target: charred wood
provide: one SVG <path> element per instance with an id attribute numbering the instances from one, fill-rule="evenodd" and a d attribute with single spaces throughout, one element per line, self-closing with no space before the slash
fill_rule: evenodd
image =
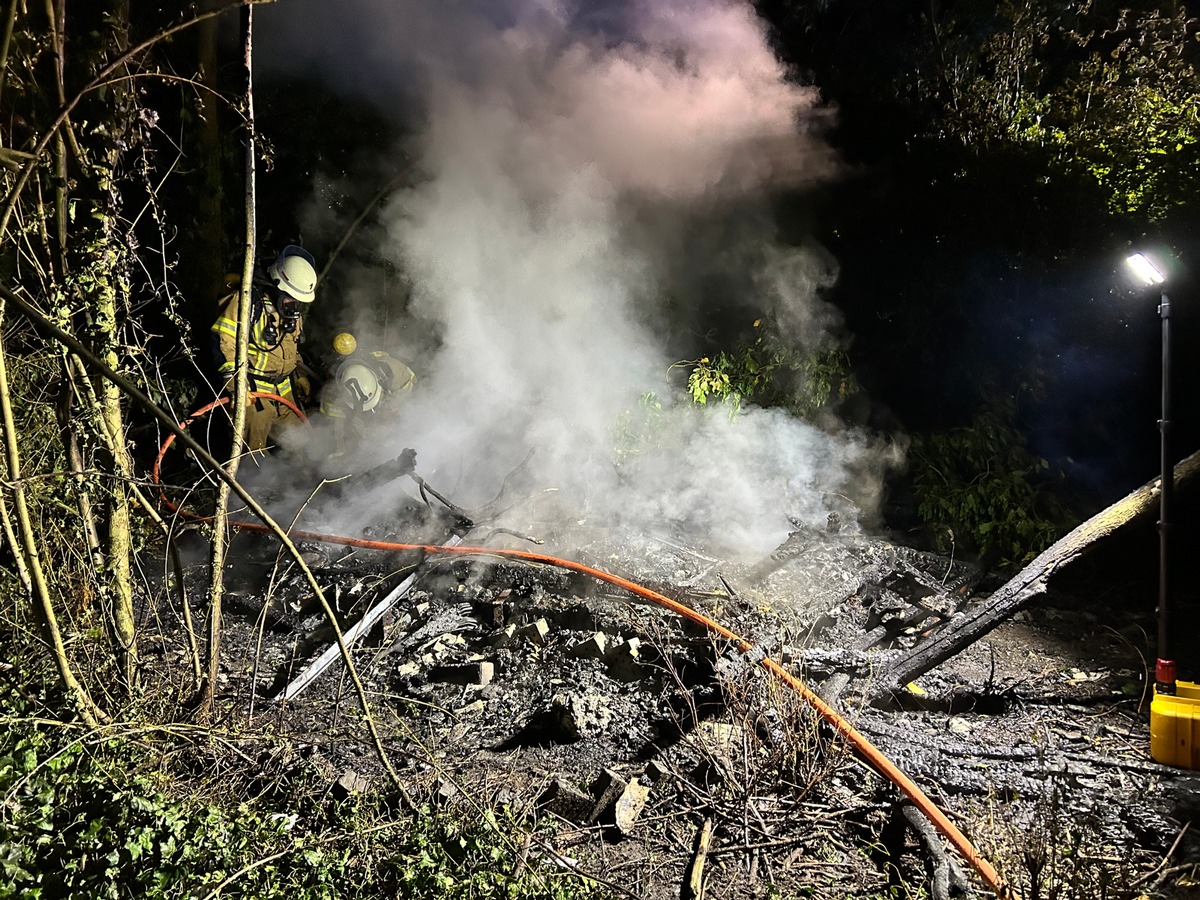
<path id="1" fill-rule="evenodd" d="M 419 568 L 365 614 L 361 620 L 344 633 L 343 640 L 347 647 L 351 647 L 369 632 L 399 600 L 410 591 L 420 573 Z M 336 643 L 331 646 L 294 680 L 274 699 L 279 704 L 293 698 L 309 686 L 337 657 L 339 649 Z M 454 535 L 443 544 L 448 547 L 458 545 L 463 540 L 460 536 Z"/>
<path id="2" fill-rule="evenodd" d="M 874 715 L 858 721 L 857 726 L 920 783 L 935 786 L 943 793 L 987 797 L 995 795 L 1047 799 L 1066 788 L 1073 802 L 1082 808 L 1095 803 L 1095 798 L 1107 796 L 1112 785 L 1132 779 L 1144 781 L 1144 789 L 1176 797 L 1190 796 L 1200 777 L 1149 761 L 1069 749 L 1043 743 L 1005 746 L 984 745 L 944 732 L 932 735 L 893 725 Z"/>
<path id="3" fill-rule="evenodd" d="M 898 861 L 902 850 L 905 833 L 911 830 L 916 837 L 926 858 L 929 890 L 931 900 L 950 900 L 954 897 L 967 896 L 969 883 L 956 859 L 948 854 L 938 832 L 925 816 L 909 802 L 902 802 L 895 811 L 882 837 L 889 856 Z"/>
<path id="4" fill-rule="evenodd" d="M 1089 519 L 1041 554 L 1009 581 L 988 597 L 976 603 L 944 624 L 893 663 L 880 675 L 873 699 L 881 700 L 971 645 L 1011 616 L 1044 594 L 1049 580 L 1054 574 L 1088 552 L 1100 540 L 1111 535 L 1126 525 L 1155 511 L 1161 492 L 1160 479 L 1155 479 Z M 1174 474 L 1177 484 L 1185 483 L 1200 470 L 1200 450 L 1176 465 Z"/>
<path id="5" fill-rule="evenodd" d="M 787 537 L 767 558 L 753 567 L 745 574 L 752 584 L 761 581 L 790 561 L 806 554 L 815 546 L 827 540 L 831 536 L 840 534 L 840 522 L 835 515 L 831 515 L 824 530 L 820 531 L 794 519 L 789 519 L 797 529 L 789 533 Z"/>

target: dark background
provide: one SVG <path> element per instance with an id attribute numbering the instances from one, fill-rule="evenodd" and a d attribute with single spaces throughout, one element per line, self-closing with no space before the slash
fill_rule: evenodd
<path id="1" fill-rule="evenodd" d="M 1174 424 L 1173 459 L 1200 449 L 1200 362 L 1193 351 L 1200 326 L 1193 269 L 1200 250 L 1200 204 L 1190 197 L 1165 220 L 1155 223 L 1111 214 L 1093 183 L 1049 174 L 1039 157 L 1001 148 L 983 152 L 934 136 L 937 111 L 898 88 L 922 62 L 931 42 L 923 3 L 855 0 L 763 0 L 755 5 L 769 25 L 777 51 L 803 82 L 816 85 L 837 116 L 828 138 L 849 166 L 846 176 L 816 191 L 773 198 L 781 234 L 821 241 L 839 262 L 840 278 L 825 296 L 843 312 L 851 340 L 850 363 L 864 391 L 844 412 L 861 424 L 915 435 L 967 424 L 990 396 L 1015 397 L 1018 426 L 1033 452 L 1051 463 L 1046 477 L 1082 518 L 1118 499 L 1159 474 L 1161 333 L 1156 291 L 1134 287 L 1122 261 L 1134 249 L 1163 248 L 1176 260 L 1169 289 L 1172 300 Z M 322 199 L 351 219 L 394 173 L 380 171 L 371 150 L 395 145 L 399 129 L 363 102 L 336 94 L 317 80 L 273 80 L 268 72 L 256 84 L 258 125 L 272 145 L 272 165 L 259 173 L 259 242 L 265 248 L 301 239 L 322 259 L 330 250 L 299 233 L 296 199 L 311 195 L 314 172 L 345 176 L 335 193 Z M 235 53 L 223 69 L 226 82 L 234 88 L 242 72 Z M 231 240 L 227 255 L 234 266 L 241 246 Z M 313 310 L 314 329 L 322 328 L 322 310 Z M 343 253 L 361 252 L 354 242 Z M 303 133 L 302 143 L 284 137 Z"/>

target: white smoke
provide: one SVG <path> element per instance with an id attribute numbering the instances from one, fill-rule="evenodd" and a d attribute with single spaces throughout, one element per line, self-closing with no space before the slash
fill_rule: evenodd
<path id="1" fill-rule="evenodd" d="M 412 289 L 384 348 L 409 359 L 420 379 L 395 433 L 377 435 L 360 461 L 380 461 L 407 445 L 418 448 L 419 472 L 465 507 L 484 501 L 531 449 L 530 483 L 557 489 L 559 507 L 574 517 L 627 528 L 673 530 L 726 552 L 768 552 L 788 530 L 788 516 L 819 522 L 846 492 L 866 503 L 878 489 L 868 444 L 850 433 L 831 435 L 779 412 L 751 409 L 733 420 L 724 409 L 696 409 L 666 381 L 679 323 L 693 321 L 698 305 L 720 299 L 737 308 L 768 310 L 790 336 L 813 348 L 838 325 L 838 316 L 816 294 L 835 279 L 835 266 L 817 249 L 780 246 L 764 201 L 768 192 L 829 178 L 837 166 L 819 134 L 822 117 L 812 90 L 794 83 L 772 53 L 751 4 L 737 0 L 632 0 L 601 3 L 511 0 L 507 3 L 341 0 L 336 21 L 325 21 L 328 3 L 295 0 L 258 16 L 260 58 L 322 76 L 420 126 L 418 138 L 401 150 L 416 162 L 411 183 L 387 200 L 377 254 L 402 269 Z M 641 443 L 614 434 L 649 414 Z"/>

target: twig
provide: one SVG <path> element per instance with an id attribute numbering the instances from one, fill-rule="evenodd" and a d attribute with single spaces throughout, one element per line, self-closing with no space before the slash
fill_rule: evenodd
<path id="1" fill-rule="evenodd" d="M 536 545 L 543 545 L 544 541 L 529 535 L 522 534 L 512 529 L 498 527 L 490 530 L 487 534 L 482 537 L 481 542 L 485 544 L 492 538 L 501 534 L 506 534 Z"/>
<path id="2" fill-rule="evenodd" d="M 788 837 L 767 841 L 763 841 L 750 844 L 734 845 L 710 849 L 709 855 L 714 856 L 752 851 L 789 847 L 804 843 L 805 836 Z"/>
<path id="3" fill-rule="evenodd" d="M 1151 871 L 1133 880 L 1130 884 L 1131 887 L 1137 887 L 1145 883 L 1155 877 L 1164 870 L 1172 856 L 1178 847 L 1190 827 L 1191 821 L 1185 822 L 1171 846 L 1159 864 Z"/>
<path id="4" fill-rule="evenodd" d="M 202 900 L 212 900 L 220 895 L 225 888 L 240 877 L 261 866 L 265 865 L 290 853 L 298 847 L 288 847 L 281 851 L 263 858 L 256 860 L 233 873 L 213 888 Z"/>
<path id="5" fill-rule="evenodd" d="M 721 573 L 717 573 L 718 578 L 724 587 L 730 599 L 736 602 L 740 601 L 740 597 L 738 593 Z"/>
<path id="6" fill-rule="evenodd" d="M 704 884 L 704 870 L 707 857 L 711 847 L 713 822 L 711 818 L 705 818 L 697 839 L 695 853 L 689 871 L 685 896 L 693 900 L 702 900 Z"/>

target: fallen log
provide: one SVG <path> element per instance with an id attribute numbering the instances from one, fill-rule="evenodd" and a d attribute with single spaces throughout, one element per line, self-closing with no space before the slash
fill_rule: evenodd
<path id="1" fill-rule="evenodd" d="M 902 654 L 878 674 L 872 693 L 872 700 L 883 699 L 963 650 L 1044 593 L 1051 576 L 1083 555 L 1099 540 L 1111 535 L 1127 524 L 1155 510 L 1160 497 L 1161 478 L 1151 481 L 1086 521 L 1041 554 L 1009 581 L 983 601 L 953 616 L 910 650 Z M 1176 464 L 1174 471 L 1175 484 L 1184 484 L 1200 471 L 1200 450 Z"/>

